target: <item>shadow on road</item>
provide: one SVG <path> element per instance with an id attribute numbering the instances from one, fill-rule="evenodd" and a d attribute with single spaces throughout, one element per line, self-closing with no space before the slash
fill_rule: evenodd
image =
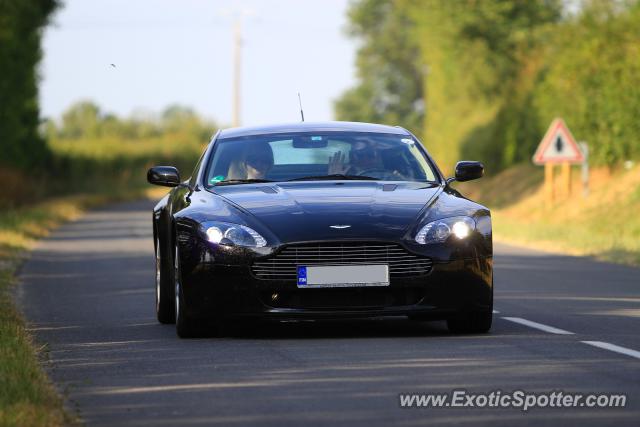
<path id="1" fill-rule="evenodd" d="M 578 346 L 574 337 L 549 335 L 497 320 L 490 335 L 451 335 L 443 322 L 412 322 L 404 318 L 302 322 L 245 322 L 225 326 L 222 336 L 188 340 L 178 339 L 174 326 L 157 324 L 154 311 L 154 265 L 151 226 L 151 202 L 140 202 L 92 212 L 78 222 L 66 225 L 41 244 L 23 270 L 21 293 L 24 311 L 39 342 L 48 343 L 49 368 L 54 381 L 62 387 L 89 425 L 241 425 L 258 423 L 268 425 L 362 425 L 470 423 L 484 422 L 499 425 L 540 422 L 598 424 L 604 415 L 596 411 L 534 412 L 526 415 L 517 410 L 457 409 L 403 410 L 398 405 L 399 392 L 446 392 L 462 388 L 476 391 L 569 388 L 573 390 L 617 391 L 633 369 L 628 361 L 613 360 L 619 370 L 608 371 L 609 362 Z M 496 257 L 496 299 L 499 310 L 526 312 L 525 307 L 540 307 L 534 316 L 547 311 L 564 312 L 593 308 L 614 289 L 622 296 L 627 285 L 624 267 L 609 272 L 607 280 L 615 282 L 608 292 L 584 279 L 586 273 L 597 282 L 604 272 L 569 257 L 507 252 Z M 630 424 L 638 409 L 605 414 L 619 425 Z M 562 300 L 580 294 L 586 300 Z M 549 281 L 549 271 L 563 280 Z"/>

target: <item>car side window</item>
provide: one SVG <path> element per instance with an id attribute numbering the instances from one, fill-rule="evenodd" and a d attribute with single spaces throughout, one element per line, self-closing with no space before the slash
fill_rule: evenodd
<path id="1" fill-rule="evenodd" d="M 410 162 L 418 162 L 420 166 L 419 165 L 419 169 L 426 172 L 426 179 L 429 181 L 437 181 L 435 174 L 429 164 L 427 160 L 422 154 L 416 145 L 414 144 L 409 146 L 409 151 L 413 152 L 411 157 L 410 155 Z"/>

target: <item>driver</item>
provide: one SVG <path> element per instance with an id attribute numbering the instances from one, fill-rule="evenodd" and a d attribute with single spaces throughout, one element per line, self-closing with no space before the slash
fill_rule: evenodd
<path id="1" fill-rule="evenodd" d="M 359 143 L 355 144 L 350 152 L 350 161 L 348 165 L 345 163 L 346 157 L 341 151 L 336 152 L 329 158 L 328 169 L 328 174 L 358 175 L 368 170 L 378 170 L 383 168 L 380 159 L 378 151 L 374 147 L 367 143 Z"/>
<path id="2" fill-rule="evenodd" d="M 337 174 L 344 175 L 363 175 L 372 176 L 380 179 L 399 180 L 406 180 L 410 179 L 410 174 L 404 173 L 401 168 L 389 168 L 382 160 L 379 150 L 374 147 L 370 142 L 357 142 L 350 151 L 350 164 L 345 164 L 346 156 L 340 151 L 336 152 L 329 158 L 328 171 L 329 175 Z"/>

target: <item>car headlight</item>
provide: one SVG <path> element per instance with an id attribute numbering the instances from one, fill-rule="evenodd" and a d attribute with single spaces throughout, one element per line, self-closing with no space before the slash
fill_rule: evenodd
<path id="1" fill-rule="evenodd" d="M 466 216 L 459 216 L 436 220 L 429 223 L 421 228 L 415 237 L 415 241 L 420 244 L 443 242 L 453 235 L 457 239 L 463 240 L 470 235 L 476 228 L 475 220 Z"/>
<path id="2" fill-rule="evenodd" d="M 266 239 L 253 229 L 244 225 L 213 221 L 201 223 L 202 228 L 207 240 L 213 243 L 227 245 L 235 245 L 249 247 L 262 247 L 266 246 Z"/>

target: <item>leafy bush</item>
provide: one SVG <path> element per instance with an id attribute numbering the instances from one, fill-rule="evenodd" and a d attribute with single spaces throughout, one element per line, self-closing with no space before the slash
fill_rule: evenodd
<path id="1" fill-rule="evenodd" d="M 357 62 L 360 78 L 356 87 L 348 90 L 336 104 L 336 113 L 340 119 L 400 123 L 417 132 L 415 116 L 424 118 L 421 134 L 424 143 L 446 170 L 461 158 L 473 158 L 484 161 L 493 172 L 530 159 L 551 120 L 563 116 L 577 138 L 589 142 L 593 164 L 612 165 L 640 154 L 640 0 L 585 0 L 576 11 L 567 11 L 560 0 L 488 0 L 480 2 L 472 0 L 399 0 L 362 0 L 353 4 L 350 15 L 353 33 L 362 43 Z M 418 110 L 412 101 L 416 99 L 425 100 Z M 378 102 L 386 99 L 397 99 L 395 103 Z M 401 111 L 399 105 L 410 108 Z"/>
<path id="2" fill-rule="evenodd" d="M 0 166 L 27 168 L 34 165 L 41 165 L 49 158 L 45 142 L 37 133 L 39 118 L 37 81 L 37 68 L 41 55 L 40 41 L 42 29 L 47 23 L 58 2 L 54 0 L 1 0 L 0 5 Z"/>

